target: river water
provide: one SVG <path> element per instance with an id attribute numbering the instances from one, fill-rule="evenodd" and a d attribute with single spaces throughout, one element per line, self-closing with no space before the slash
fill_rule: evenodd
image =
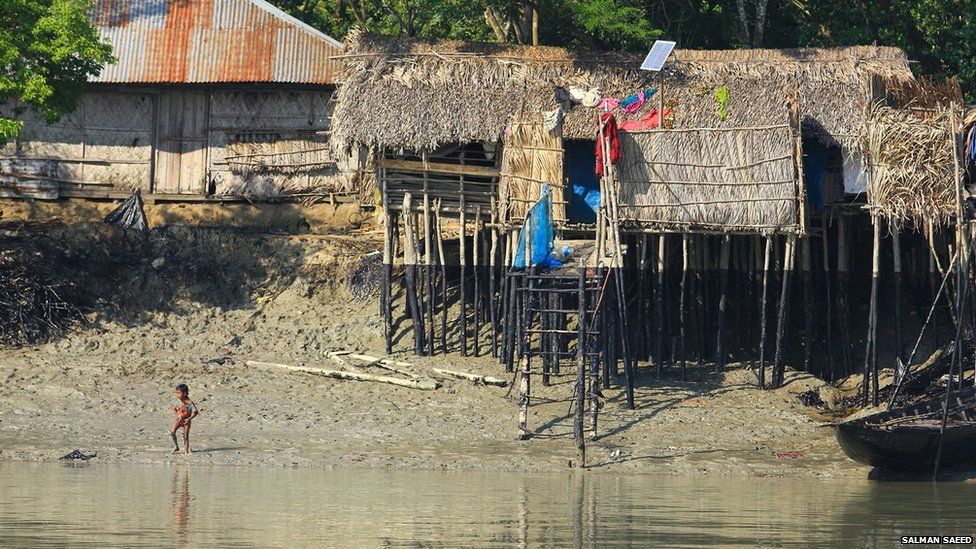
<path id="1" fill-rule="evenodd" d="M 976 530 L 973 518 L 976 486 L 962 484 L 888 483 L 861 481 L 691 477 L 573 473 L 534 475 L 512 473 L 322 470 L 141 465 L 83 465 L 0 462 L 0 547 L 86 546 L 101 547 L 231 546 L 406 547 L 514 547 L 703 546 L 719 544 L 738 546 L 812 546 L 869 547 L 898 545 L 902 535 L 972 535 Z"/>

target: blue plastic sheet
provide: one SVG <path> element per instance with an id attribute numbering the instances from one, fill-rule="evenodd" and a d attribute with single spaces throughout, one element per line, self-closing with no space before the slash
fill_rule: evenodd
<path id="1" fill-rule="evenodd" d="M 514 263 L 514 268 L 525 268 L 526 236 L 526 227 L 528 227 L 531 238 L 530 246 L 531 258 L 531 263 L 541 269 L 549 269 L 561 266 L 564 262 L 552 255 L 554 247 L 554 228 L 552 218 L 552 200 L 551 191 L 547 185 L 542 189 L 542 197 L 529 211 L 519 237 L 519 242 Z"/>

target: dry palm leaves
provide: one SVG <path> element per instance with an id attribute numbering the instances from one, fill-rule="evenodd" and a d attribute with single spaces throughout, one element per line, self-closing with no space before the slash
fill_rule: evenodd
<path id="1" fill-rule="evenodd" d="M 869 165 L 868 201 L 874 212 L 896 226 L 908 225 L 916 228 L 947 224 L 956 216 L 955 171 L 952 144 L 950 114 L 949 110 L 940 110 L 923 120 L 911 112 L 882 106 L 875 106 L 868 113 L 862 131 L 862 151 Z"/>

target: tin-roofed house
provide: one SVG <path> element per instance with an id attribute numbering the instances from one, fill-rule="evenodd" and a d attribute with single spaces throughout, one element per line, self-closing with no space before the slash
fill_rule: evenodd
<path id="1" fill-rule="evenodd" d="M 353 180 L 339 171 L 329 145 L 330 102 L 333 89 L 333 57 L 342 49 L 341 43 L 261 0 L 95 0 L 89 18 L 113 49 L 117 62 L 106 67 L 88 86 L 76 111 L 53 125 L 29 118 L 20 136 L 0 150 L 0 192 L 7 197 L 116 199 L 138 189 L 150 200 L 179 200 L 276 199 L 298 194 L 351 192 Z"/>

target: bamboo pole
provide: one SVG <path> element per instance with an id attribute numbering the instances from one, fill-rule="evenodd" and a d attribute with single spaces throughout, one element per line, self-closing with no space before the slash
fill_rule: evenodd
<path id="1" fill-rule="evenodd" d="M 577 354 L 577 376 L 575 393 L 574 438 L 576 446 L 576 463 L 579 468 L 585 467 L 584 413 L 586 390 L 586 360 L 585 337 L 586 313 L 585 270 L 580 268 L 578 278 L 578 292 L 579 298 L 577 335 L 578 339 Z M 596 436 L 596 416 L 594 412 L 593 419 L 593 436 Z M 592 407 L 596 403 L 591 402 Z"/>
<path id="2" fill-rule="evenodd" d="M 788 321 L 791 280 L 794 269 L 796 235 L 790 234 L 786 239 L 783 262 L 783 277 L 777 322 L 776 345 L 774 360 L 774 372 L 773 387 L 777 388 L 783 386 L 785 375 L 785 344 L 786 326 Z"/>
<path id="3" fill-rule="evenodd" d="M 832 309 L 833 305 L 832 300 L 830 263 L 829 256 L 829 241 L 827 217 L 827 213 L 825 212 L 821 219 L 822 227 L 822 260 L 824 279 L 825 303 L 824 301 L 825 315 L 826 347 L 826 362 L 829 373 L 829 377 L 828 381 L 834 381 L 835 377 L 835 367 L 833 359 L 832 322 Z"/>
<path id="4" fill-rule="evenodd" d="M 442 354 L 447 354 L 448 350 L 448 313 L 449 307 L 447 295 L 447 276 L 446 255 L 444 249 L 442 212 L 440 199 L 437 199 L 435 206 L 435 229 L 437 241 L 438 260 L 440 267 L 440 275 L 441 327 L 441 342 Z"/>
<path id="5" fill-rule="evenodd" d="M 432 380 L 426 379 L 404 379 L 387 376 L 380 376 L 358 372 L 342 371 L 289 365 L 276 363 L 256 361 L 245 361 L 248 366 L 268 368 L 275 368 L 312 374 L 344 380 L 376 382 L 414 389 L 425 390 L 434 390 L 438 388 L 438 384 Z"/>
<path id="6" fill-rule="evenodd" d="M 385 345 L 387 354 L 392 353 L 393 330 L 392 315 L 392 283 L 393 261 L 393 221 L 387 198 L 384 194 L 383 200 L 384 232 L 383 263 L 381 303 L 381 313 L 384 323 L 384 329 Z"/>
<path id="7" fill-rule="evenodd" d="M 763 271 L 761 301 L 760 326 L 759 365 L 759 384 L 760 388 L 766 388 L 766 355 L 767 327 L 768 323 L 767 316 L 767 312 L 768 294 L 771 270 L 772 240 L 772 236 L 766 236 L 765 249 L 763 263 Z"/>
<path id="8" fill-rule="evenodd" d="M 841 337 L 841 342 L 844 376 L 853 374 L 850 338 L 849 334 L 850 324 L 849 320 L 850 312 L 848 296 L 849 288 L 848 224 L 846 216 L 842 214 L 838 218 L 838 255 L 837 270 L 839 322 L 839 333 Z"/>
<path id="9" fill-rule="evenodd" d="M 650 332 L 647 328 L 648 324 L 645 313 L 647 308 L 645 304 L 646 294 L 645 290 L 646 282 L 646 274 L 649 262 L 647 257 L 648 249 L 648 241 L 646 233 L 642 233 L 639 237 L 640 256 L 638 266 L 638 270 L 637 325 L 641 336 L 637 338 L 637 347 L 634 351 L 636 355 L 642 358 L 648 356 L 647 341 L 647 336 Z"/>
<path id="10" fill-rule="evenodd" d="M 468 345 L 467 336 L 468 328 L 467 323 L 466 260 L 467 253 L 466 248 L 466 232 L 467 228 L 466 215 L 466 209 L 464 203 L 464 198 L 462 195 L 461 200 L 461 207 L 459 215 L 459 249 L 460 271 L 459 291 L 460 317 L 459 327 L 460 331 L 461 355 L 468 356 Z"/>
<path id="11" fill-rule="evenodd" d="M 806 237 L 801 237 L 801 270 L 803 293 L 804 331 L 803 336 L 803 370 L 808 373 L 811 372 L 811 363 L 813 334 L 812 285 L 813 281 L 812 274 L 812 262 L 810 246 L 810 238 Z"/>
<path id="12" fill-rule="evenodd" d="M 718 309 L 718 334 L 716 346 L 716 354 L 715 363 L 717 372 L 721 372 L 725 364 L 725 338 L 727 306 L 728 299 L 729 267 L 731 249 L 731 237 L 727 235 L 723 237 L 721 245 L 719 269 L 720 283 L 720 293 Z"/>
<path id="13" fill-rule="evenodd" d="M 427 191 L 423 198 L 423 221 L 424 243 L 424 291 L 425 297 L 422 301 L 425 305 L 427 332 L 427 349 L 428 355 L 433 356 L 435 352 L 434 297 L 432 275 L 432 227 L 430 201 Z"/>
<path id="14" fill-rule="evenodd" d="M 904 357 L 904 351 L 901 310 L 902 306 L 901 301 L 903 279 L 902 270 L 902 254 L 899 228 L 896 226 L 891 229 L 892 237 L 893 267 L 894 289 L 894 313 L 896 362 L 900 367 L 903 363 Z"/>
<path id="15" fill-rule="evenodd" d="M 681 367 L 682 380 L 687 380 L 686 349 L 686 287 L 688 283 L 689 257 L 689 237 L 688 233 L 682 233 L 682 269 L 680 285 L 679 320 L 679 349 L 678 353 Z"/>
<path id="16" fill-rule="evenodd" d="M 417 283 L 416 279 L 417 271 L 417 246 L 415 240 L 414 213 L 412 209 L 412 198 L 411 193 L 405 193 L 403 200 L 403 208 L 401 212 L 403 222 L 405 243 L 404 244 L 404 258 L 406 281 L 405 291 L 410 315 L 413 326 L 415 355 L 424 355 L 424 337 L 423 320 L 417 299 Z"/>
<path id="17" fill-rule="evenodd" d="M 451 377 L 470 381 L 477 384 L 498 386 L 499 387 L 505 387 L 509 384 L 506 380 L 484 375 L 456 371 L 437 368 L 431 368 L 431 371 L 442 376 Z"/>
<path id="18" fill-rule="evenodd" d="M 869 311 L 869 320 L 863 376 L 863 388 L 862 397 L 866 406 L 869 391 L 868 384 L 871 380 L 871 402 L 876 407 L 878 403 L 877 355 L 877 328 L 878 290 L 880 275 L 880 257 L 881 253 L 880 230 L 880 219 L 872 215 L 873 239 L 872 266 L 871 293 Z"/>
<path id="19" fill-rule="evenodd" d="M 474 335 L 473 346 L 474 356 L 480 356 L 480 322 L 481 310 L 480 303 L 482 298 L 480 284 L 481 258 L 480 247 L 481 249 L 481 208 L 479 207 L 475 213 L 474 236 L 472 250 L 473 255 L 474 283 L 474 298 L 473 302 L 474 324 Z"/>
<path id="20" fill-rule="evenodd" d="M 665 278 L 666 240 L 666 234 L 660 234 L 658 238 L 658 243 L 656 273 L 655 304 L 655 317 L 656 337 L 655 348 L 657 376 L 659 379 L 663 374 L 664 348 L 664 300 Z"/>
<path id="21" fill-rule="evenodd" d="M 498 298 L 496 297 L 497 285 L 496 260 L 497 262 L 499 239 L 497 224 L 497 217 L 495 209 L 495 196 L 491 197 L 491 222 L 492 222 L 489 258 L 489 307 L 491 327 L 491 355 L 494 359 L 498 357 L 498 334 L 499 330 L 498 319 Z"/>

